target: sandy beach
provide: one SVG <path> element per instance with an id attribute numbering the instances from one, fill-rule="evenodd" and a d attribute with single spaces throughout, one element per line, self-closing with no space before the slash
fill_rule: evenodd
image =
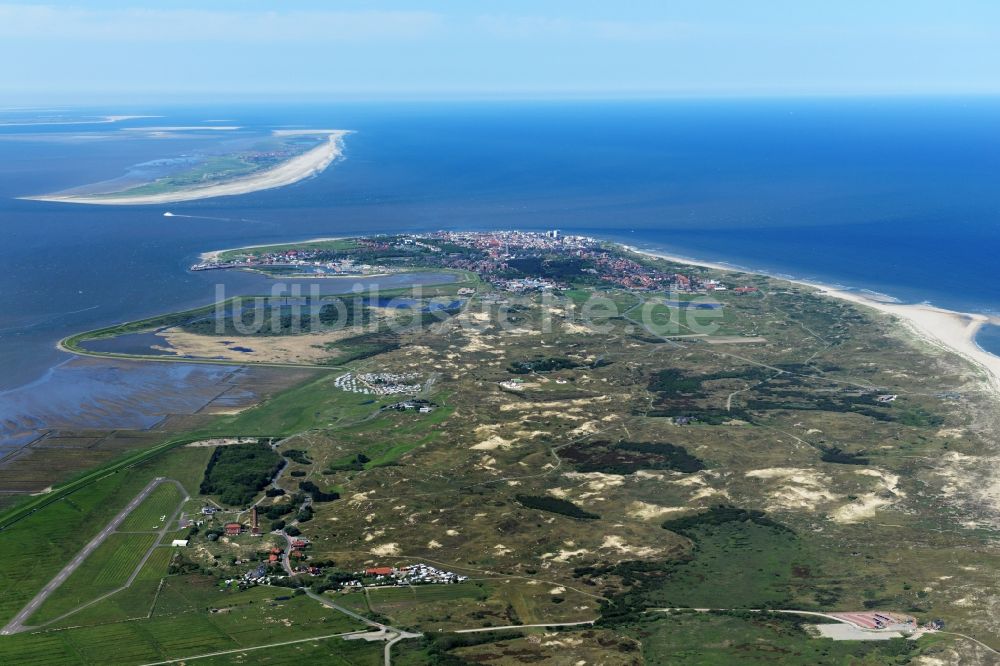
<path id="1" fill-rule="evenodd" d="M 296 130 L 292 131 L 275 131 L 276 135 L 301 135 L 326 134 L 327 140 L 318 146 L 270 169 L 252 174 L 244 178 L 199 187 L 154 194 L 130 196 L 102 196 L 70 195 L 66 196 L 46 195 L 22 198 L 27 200 L 102 205 L 143 205 L 172 203 L 224 196 L 238 195 L 286 186 L 322 172 L 342 153 L 343 137 L 350 132 L 346 130 Z"/>
<path id="2" fill-rule="evenodd" d="M 869 297 L 857 292 L 834 288 L 826 285 L 805 281 L 769 276 L 814 289 L 822 295 L 843 300 L 896 317 L 907 329 L 924 341 L 934 346 L 957 354 L 981 370 L 992 392 L 1000 398 L 1000 358 L 983 350 L 976 344 L 975 337 L 982 326 L 988 323 L 1000 323 L 987 315 L 957 312 L 925 304 L 903 304 L 884 301 Z M 633 252 L 664 259 L 681 264 L 711 268 L 722 271 L 749 273 L 753 272 L 722 264 L 697 260 L 625 246 Z"/>
<path id="3" fill-rule="evenodd" d="M 923 340 L 937 347 L 956 353 L 984 371 L 986 380 L 994 393 L 1000 396 L 1000 358 L 983 350 L 975 341 L 976 335 L 983 325 L 995 320 L 985 315 L 952 311 L 927 304 L 905 304 L 882 302 L 858 293 L 802 282 L 802 284 L 816 288 L 820 293 L 893 315 Z"/>

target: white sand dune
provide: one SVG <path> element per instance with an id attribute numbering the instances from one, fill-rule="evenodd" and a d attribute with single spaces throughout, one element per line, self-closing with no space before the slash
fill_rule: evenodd
<path id="1" fill-rule="evenodd" d="M 237 195 L 286 186 L 322 172 L 342 153 L 342 138 L 350 132 L 346 130 L 298 130 L 274 132 L 281 135 L 302 134 L 326 134 L 327 140 L 320 145 L 272 168 L 229 181 L 161 193 L 130 196 L 98 195 L 46 195 L 22 198 L 39 201 L 104 205 L 140 205 L 161 204 Z"/>

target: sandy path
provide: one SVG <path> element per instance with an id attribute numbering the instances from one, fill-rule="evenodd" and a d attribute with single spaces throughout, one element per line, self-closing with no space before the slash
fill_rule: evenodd
<path id="1" fill-rule="evenodd" d="M 155 194 L 128 196 L 89 196 L 73 195 L 65 196 L 45 195 L 34 197 L 22 197 L 29 200 L 102 205 L 140 205 L 161 204 L 243 194 L 286 186 L 322 172 L 342 153 L 342 141 L 348 130 L 326 130 L 318 132 L 297 131 L 291 133 L 304 134 L 327 133 L 327 141 L 308 151 L 270 169 L 231 181 L 205 186 Z"/>

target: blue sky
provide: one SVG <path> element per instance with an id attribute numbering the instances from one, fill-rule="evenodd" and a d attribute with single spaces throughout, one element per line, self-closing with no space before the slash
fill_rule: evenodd
<path id="1" fill-rule="evenodd" d="M 920 94 L 1000 94 L 1000 2 L 971 0 L 681 0 L 594 2 L 586 0 L 344 1 L 174 0 L 167 2 L 0 2 L 0 101 L 100 100 L 106 98 L 153 98 L 179 96 L 324 99 L 361 98 L 593 97 Z"/>

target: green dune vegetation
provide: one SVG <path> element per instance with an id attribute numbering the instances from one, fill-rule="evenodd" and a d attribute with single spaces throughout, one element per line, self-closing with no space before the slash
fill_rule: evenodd
<path id="1" fill-rule="evenodd" d="M 777 279 L 674 264 L 602 244 L 570 247 L 525 235 L 516 264 L 493 263 L 490 234 L 364 238 L 326 250 L 398 252 L 398 265 L 473 270 L 477 279 L 451 288 L 462 303 L 359 354 L 347 344 L 332 369 L 308 368 L 295 383 L 247 410 L 209 416 L 182 432 L 56 486 L 47 502 L 27 497 L 0 518 L 0 624 L 12 621 L 65 564 L 154 478 L 174 479 L 185 489 L 153 492 L 13 634 L 0 636 L 0 663 L 105 664 L 110 649 L 123 664 L 199 658 L 198 663 L 280 663 L 289 656 L 332 663 L 382 663 L 383 642 L 345 641 L 338 634 L 366 629 L 365 620 L 415 634 L 391 645 L 395 663 L 806 664 L 990 663 L 1000 646 L 996 535 L 995 396 L 969 361 L 917 338 L 887 316 Z M 913 618 L 913 629 L 941 620 L 913 640 L 832 640 L 812 627 L 835 620 L 778 611 L 880 613 Z M 683 284 L 720 305 L 715 332 L 667 331 L 643 319 Z M 389 572 L 417 564 L 449 572 L 455 582 L 418 581 L 396 586 Z M 388 315 L 373 305 L 354 315 L 369 324 Z M 181 510 L 162 537 L 154 531 L 173 506 Z M 595 298 L 603 305 L 590 319 L 580 314 Z M 309 334 L 278 331 L 267 337 L 282 341 Z M 164 316 L 157 325 L 183 326 L 188 319 Z M 139 566 L 131 586 L 109 594 Z"/>

